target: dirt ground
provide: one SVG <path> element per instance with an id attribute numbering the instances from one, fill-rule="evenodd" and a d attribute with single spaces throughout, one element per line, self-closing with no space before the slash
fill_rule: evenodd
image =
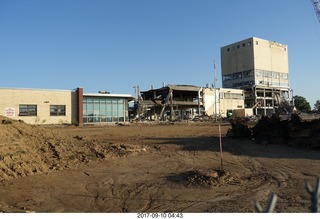
<path id="1" fill-rule="evenodd" d="M 278 197 L 275 212 L 310 212 L 310 196 L 305 187 L 305 182 L 315 185 L 316 179 L 320 174 L 320 151 L 302 148 L 298 145 L 256 144 L 250 139 L 235 139 L 224 137 L 231 125 L 221 124 L 223 155 L 223 171 L 221 171 L 221 163 L 219 149 L 219 126 L 214 123 L 207 123 L 141 124 L 78 127 L 70 126 L 41 126 L 29 125 L 19 121 L 6 120 L 3 116 L 0 128 L 0 211 L 5 212 L 149 212 L 254 212 L 254 199 L 265 207 L 272 192 L 276 193 Z"/>

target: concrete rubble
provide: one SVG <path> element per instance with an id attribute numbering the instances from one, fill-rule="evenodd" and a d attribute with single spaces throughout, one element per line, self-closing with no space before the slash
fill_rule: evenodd
<path id="1" fill-rule="evenodd" d="M 314 116 L 303 114 L 292 114 L 288 119 L 284 119 L 279 116 L 275 115 L 268 117 L 267 116 L 263 117 L 254 125 L 247 119 L 241 118 L 232 119 L 230 122 L 232 126 L 227 135 L 227 136 L 237 138 L 252 138 L 256 143 L 261 144 L 279 144 L 286 143 L 291 146 L 297 147 L 301 147 L 314 148 L 320 149 L 320 119 L 312 119 Z"/>

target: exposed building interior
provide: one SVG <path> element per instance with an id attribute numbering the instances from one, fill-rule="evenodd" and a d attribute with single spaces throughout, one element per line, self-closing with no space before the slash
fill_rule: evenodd
<path id="1" fill-rule="evenodd" d="M 190 85 L 170 85 L 157 89 L 153 89 L 146 91 L 138 92 L 138 96 L 135 105 L 135 113 L 136 119 L 143 119 L 156 121 L 159 120 L 161 121 L 168 120 L 172 121 L 177 120 L 190 120 L 200 118 L 208 118 L 226 117 L 227 111 L 238 109 L 244 109 L 244 91 L 237 89 L 210 88 L 208 87 L 204 88 Z"/>
<path id="2" fill-rule="evenodd" d="M 144 91 L 140 92 L 138 98 L 136 102 L 136 113 L 137 117 L 141 119 L 158 120 L 165 120 L 170 119 L 170 120 L 191 118 L 200 113 L 202 108 L 201 93 L 201 87 L 194 86 L 190 85 L 169 85 L 158 89 L 152 89 L 148 91 Z"/>

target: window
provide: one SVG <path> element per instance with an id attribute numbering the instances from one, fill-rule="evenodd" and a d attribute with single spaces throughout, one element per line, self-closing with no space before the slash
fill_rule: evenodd
<path id="1" fill-rule="evenodd" d="M 228 74 L 230 75 L 223 75 L 222 77 L 223 81 L 227 81 L 232 80 L 232 74 Z"/>
<path id="2" fill-rule="evenodd" d="M 253 71 L 251 70 L 247 71 L 244 71 L 243 74 L 243 78 L 249 78 L 253 77 Z"/>
<path id="3" fill-rule="evenodd" d="M 66 114 L 66 106 L 64 105 L 50 105 L 50 116 L 65 116 Z"/>
<path id="4" fill-rule="evenodd" d="M 37 105 L 22 104 L 20 105 L 19 106 L 19 116 L 37 116 Z"/>
<path id="5" fill-rule="evenodd" d="M 242 77 L 242 72 L 236 72 L 238 73 L 233 73 L 233 80 L 237 79 L 241 79 Z"/>
<path id="6" fill-rule="evenodd" d="M 230 48 L 227 48 L 227 52 L 231 51 L 230 50 Z"/>
<path id="7" fill-rule="evenodd" d="M 128 106 L 127 107 L 128 101 L 122 98 L 109 98 L 101 97 L 103 98 L 93 97 L 89 98 L 85 97 L 84 98 L 83 105 L 84 103 L 83 109 L 84 115 L 83 120 L 85 123 L 89 123 L 112 122 L 123 122 L 127 120 Z"/>

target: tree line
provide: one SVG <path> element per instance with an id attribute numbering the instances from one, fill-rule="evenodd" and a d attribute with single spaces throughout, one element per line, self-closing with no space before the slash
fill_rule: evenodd
<path id="1" fill-rule="evenodd" d="M 311 111 L 311 107 L 309 102 L 304 97 L 296 95 L 296 96 L 293 97 L 294 101 L 294 106 L 299 110 L 302 112 L 309 112 Z M 317 100 L 315 104 L 314 103 L 314 107 L 313 110 L 319 112 L 320 112 L 320 100 Z"/>

